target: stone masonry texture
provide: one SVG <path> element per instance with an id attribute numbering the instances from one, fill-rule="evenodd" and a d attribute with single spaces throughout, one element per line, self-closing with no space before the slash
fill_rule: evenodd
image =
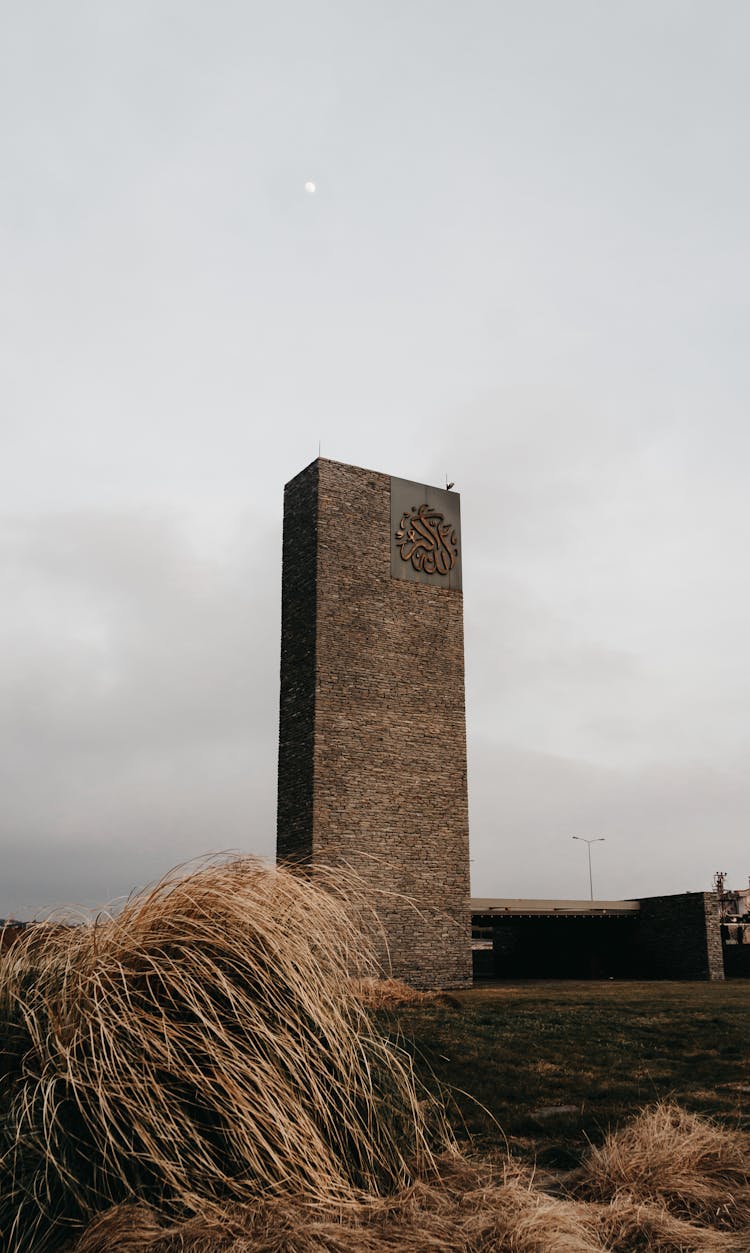
<path id="1" fill-rule="evenodd" d="M 641 899 L 636 946 L 636 967 L 643 978 L 686 979 L 719 981 L 725 979 L 717 898 L 713 892 L 695 892 Z"/>
<path id="2" fill-rule="evenodd" d="M 349 868 L 360 878 L 378 918 L 372 936 L 384 971 L 420 987 L 457 987 L 471 983 L 471 961 L 462 592 L 445 586 L 391 577 L 390 476 L 318 458 L 286 486 L 284 514 L 278 830 L 278 860 Z"/>

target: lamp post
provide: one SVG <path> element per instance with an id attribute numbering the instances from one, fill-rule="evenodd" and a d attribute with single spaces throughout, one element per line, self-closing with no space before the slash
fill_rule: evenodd
<path id="1" fill-rule="evenodd" d="M 593 892 L 592 868 L 591 861 L 591 844 L 597 842 L 605 842 L 605 837 L 596 837 L 592 839 L 587 839 L 584 837 L 572 836 L 571 838 L 587 844 L 588 856 L 588 862 L 590 886 L 590 898 L 593 902 L 594 897 Z"/>

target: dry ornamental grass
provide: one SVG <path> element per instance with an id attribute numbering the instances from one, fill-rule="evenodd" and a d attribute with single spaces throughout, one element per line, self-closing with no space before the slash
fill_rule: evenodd
<path id="1" fill-rule="evenodd" d="M 166 1215 L 223 1214 L 229 1204 L 281 1193 L 338 1203 L 396 1188 L 429 1161 L 423 1110 L 408 1059 L 371 1032 L 366 1012 L 349 988 L 349 976 L 362 959 L 353 950 L 339 883 L 321 884 L 244 859 L 168 880 L 128 903 L 120 915 L 82 926 L 31 928 L 0 965 L 0 1226 L 5 1248 L 21 1253 L 58 1248 L 62 1230 L 74 1229 L 112 1204 L 144 1199 Z"/>
<path id="2" fill-rule="evenodd" d="M 722 1230 L 750 1231 L 750 1136 L 739 1131 L 730 1131 L 705 1118 L 696 1116 L 671 1103 L 661 1103 L 645 1111 L 631 1124 L 608 1136 L 600 1147 L 592 1147 L 584 1160 L 580 1191 L 587 1199 L 608 1201 L 614 1204 L 660 1206 L 676 1217 Z"/>
<path id="3" fill-rule="evenodd" d="M 424 991 L 413 988 L 400 979 L 370 977 L 354 978 L 351 982 L 352 990 L 362 1005 L 369 1010 L 395 1009 L 404 1005 L 423 1004 L 443 1005 L 454 1007 L 459 1003 L 449 993 L 440 991 Z"/>
<path id="4" fill-rule="evenodd" d="M 748 1229 L 732 1233 L 682 1219 L 660 1203 L 640 1202 L 621 1193 L 601 1202 L 544 1193 L 532 1175 L 508 1164 L 473 1163 L 452 1152 L 439 1160 L 434 1173 L 389 1197 L 364 1199 L 346 1210 L 325 1205 L 302 1205 L 291 1198 L 260 1202 L 225 1213 L 221 1221 L 195 1219 L 169 1229 L 154 1211 L 126 1206 L 109 1212 L 91 1227 L 74 1253 L 107 1253 L 114 1249 L 130 1253 L 348 1253 L 505 1253 L 737 1253 L 747 1253 L 750 1243 Z"/>
<path id="5" fill-rule="evenodd" d="M 334 877 L 320 882 L 244 861 L 202 869 L 165 882 L 128 903 L 120 915 L 79 927 L 33 927 L 0 961 L 0 1239 L 4 1253 L 251 1253 L 371 1253 L 436 1251 L 470 1253 L 698 1253 L 750 1251 L 750 1146 L 748 1138 L 666 1104 L 653 1108 L 588 1151 L 581 1169 L 553 1184 L 505 1156 L 472 1161 L 458 1151 L 441 1108 L 419 1088 L 406 1054 L 377 1034 L 365 1007 L 414 999 L 401 984 L 372 982 L 350 906 L 352 885 Z"/>

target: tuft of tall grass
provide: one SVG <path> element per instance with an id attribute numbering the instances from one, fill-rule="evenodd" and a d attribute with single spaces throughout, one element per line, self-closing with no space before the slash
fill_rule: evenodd
<path id="1" fill-rule="evenodd" d="M 432 990 L 418 990 L 399 979 L 375 977 L 371 976 L 352 980 L 352 988 L 361 1004 L 369 1010 L 391 1010 L 400 1008 L 406 1005 L 437 1005 L 460 1009 L 460 1002 L 448 992 Z"/>
<path id="2" fill-rule="evenodd" d="M 662 1102 L 642 1111 L 631 1123 L 610 1133 L 599 1147 L 591 1147 L 584 1160 L 579 1191 L 588 1198 L 626 1206 L 638 1205 L 659 1206 L 676 1217 L 720 1230 L 750 1231 L 750 1135 L 737 1130 L 730 1130 L 705 1117 L 695 1115 L 672 1103 Z M 745 1247 L 750 1249 L 750 1233 Z"/>
<path id="3" fill-rule="evenodd" d="M 403 1187 L 431 1161 L 424 1100 L 405 1054 L 375 1035 L 350 980 L 369 976 L 360 935 L 353 935 L 341 880 L 316 881 L 245 858 L 172 877 L 129 901 L 120 914 L 73 927 L 32 927 L 0 961 L 0 1245 L 9 1253 L 44 1253 L 112 1207 L 138 1203 L 159 1214 L 161 1220 L 223 1222 L 228 1207 L 281 1196 L 341 1208 Z M 448 1135 L 438 1111 L 439 1135 Z"/>

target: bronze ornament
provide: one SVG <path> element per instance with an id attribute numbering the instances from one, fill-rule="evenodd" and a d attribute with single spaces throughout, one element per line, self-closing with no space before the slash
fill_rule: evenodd
<path id="1" fill-rule="evenodd" d="M 401 559 L 406 562 L 410 561 L 415 570 L 429 574 L 447 575 L 454 566 L 458 556 L 458 540 L 456 530 L 451 522 L 446 521 L 443 514 L 431 508 L 425 503 L 417 507 L 412 505 L 411 512 L 404 512 L 395 536 Z"/>

